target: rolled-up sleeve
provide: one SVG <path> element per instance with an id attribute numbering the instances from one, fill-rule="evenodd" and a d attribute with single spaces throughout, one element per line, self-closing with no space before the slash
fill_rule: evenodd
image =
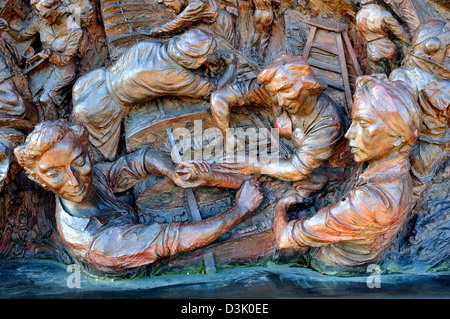
<path id="1" fill-rule="evenodd" d="M 138 224 L 134 225 L 126 224 L 109 227 L 99 233 L 93 242 L 84 260 L 99 269 L 124 269 L 138 267 L 149 264 L 160 258 L 172 256 L 177 253 L 178 249 L 179 231 L 181 224 L 179 223 L 161 224 L 155 223 L 150 225 L 142 224 Z"/>
<path id="2" fill-rule="evenodd" d="M 316 122 L 303 136 L 298 136 L 294 130 L 294 138 L 296 138 L 298 147 L 291 159 L 292 164 L 304 175 L 307 176 L 324 162 L 332 156 L 343 134 L 342 126 L 332 117 L 325 117 Z"/>

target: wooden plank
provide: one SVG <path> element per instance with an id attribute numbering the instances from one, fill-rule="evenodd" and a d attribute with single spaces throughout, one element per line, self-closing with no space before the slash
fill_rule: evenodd
<path id="1" fill-rule="evenodd" d="M 347 48 L 347 52 L 348 52 L 352 61 L 352 64 L 355 70 L 357 76 L 359 76 L 363 75 L 358 60 L 354 51 L 346 30 L 342 33 L 344 41 Z"/>
<path id="2" fill-rule="evenodd" d="M 333 48 L 331 46 L 323 44 L 316 42 L 314 44 L 313 42 L 312 48 L 314 48 L 325 52 L 331 54 L 338 57 L 339 53 L 336 49 L 334 51 Z"/>
<path id="3" fill-rule="evenodd" d="M 184 191 L 188 205 L 191 215 L 193 221 L 201 221 L 202 219 L 193 190 L 190 188 L 184 189 Z M 216 272 L 216 266 L 215 268 L 214 258 L 211 252 L 203 254 L 203 258 L 204 262 L 206 271 L 207 274 L 211 274 Z M 177 158 L 177 162 L 180 162 L 181 160 L 178 150 L 176 149 L 176 145 L 173 136 L 171 127 L 166 130 L 171 146 L 172 144 L 173 152 Z M 163 110 L 162 112 L 164 116 L 165 115 Z M 159 109 L 162 110 L 162 108 Z"/>
<path id="4" fill-rule="evenodd" d="M 348 25 L 343 23 L 339 23 L 329 19 L 323 18 L 314 18 L 307 21 L 306 22 L 307 24 L 323 29 L 337 33 L 339 33 L 347 29 Z"/>
<path id="5" fill-rule="evenodd" d="M 338 46 L 340 63 L 341 63 L 342 73 L 343 82 L 344 82 L 345 93 L 347 104 L 347 111 L 350 111 L 353 103 L 351 90 L 349 82 L 347 66 L 345 57 L 345 53 L 343 43 L 342 36 L 340 33 L 336 33 L 335 36 L 336 41 Z"/>
<path id="6" fill-rule="evenodd" d="M 311 58 L 309 58 L 308 61 L 309 64 L 314 67 L 338 73 L 342 73 L 342 71 L 341 67 L 338 67 L 327 64 L 324 63 Z"/>
<path id="7" fill-rule="evenodd" d="M 323 83 L 328 85 L 328 86 L 338 90 L 345 91 L 345 90 L 344 86 L 334 81 L 324 77 L 320 76 L 316 76 L 319 81 Z"/>
<path id="8" fill-rule="evenodd" d="M 310 30 L 310 31 L 305 48 L 304 49 L 303 56 L 306 60 L 307 59 L 310 53 L 314 40 L 315 35 L 318 27 L 312 26 Z"/>

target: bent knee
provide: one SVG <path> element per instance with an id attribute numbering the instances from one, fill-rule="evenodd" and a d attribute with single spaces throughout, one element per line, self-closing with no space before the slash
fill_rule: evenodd
<path id="1" fill-rule="evenodd" d="M 224 115 L 229 113 L 230 104 L 229 101 L 229 93 L 228 95 L 225 89 L 214 91 L 211 95 L 210 101 L 211 105 L 211 109 L 213 113 L 220 115 Z"/>

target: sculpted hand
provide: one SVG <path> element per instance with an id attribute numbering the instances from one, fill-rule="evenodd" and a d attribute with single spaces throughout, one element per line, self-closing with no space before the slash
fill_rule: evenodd
<path id="1" fill-rule="evenodd" d="M 51 49 L 47 48 L 37 54 L 40 58 L 45 60 L 46 59 L 50 57 L 51 53 Z"/>
<path id="2" fill-rule="evenodd" d="M 291 206 L 297 204 L 301 204 L 305 202 L 305 198 L 302 196 L 296 191 L 292 191 L 287 193 L 286 193 L 283 198 L 282 198 L 277 202 L 275 210 L 277 210 L 277 208 L 282 208 L 285 210 Z"/>
<path id="3" fill-rule="evenodd" d="M 233 65 L 237 63 L 237 57 L 234 53 L 230 52 L 223 52 L 221 56 L 223 60 L 226 65 Z"/>
<path id="4" fill-rule="evenodd" d="M 264 198 L 260 190 L 260 186 L 261 182 L 259 180 L 261 176 L 256 176 L 244 182 L 236 196 L 236 206 L 240 207 L 244 212 L 251 212 L 255 210 L 261 203 Z"/>
<path id="5" fill-rule="evenodd" d="M 10 28 L 9 24 L 5 19 L 1 18 L 0 19 L 0 30 L 8 32 L 6 31 L 10 30 Z"/>
<path id="6" fill-rule="evenodd" d="M 198 162 L 194 161 L 194 162 L 187 163 L 183 162 L 178 164 L 172 177 L 172 180 L 179 186 L 183 188 L 190 188 L 197 187 L 202 185 L 206 182 L 205 179 L 205 174 L 211 173 L 211 168 L 209 164 L 205 162 Z"/>

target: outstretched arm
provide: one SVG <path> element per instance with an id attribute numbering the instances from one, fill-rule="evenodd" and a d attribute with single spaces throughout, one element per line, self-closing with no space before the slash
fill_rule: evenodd
<path id="1" fill-rule="evenodd" d="M 263 200 L 263 196 L 260 191 L 260 184 L 257 177 L 245 182 L 238 193 L 236 199 L 236 204 L 230 209 L 213 217 L 204 220 L 183 224 L 180 228 L 178 247 L 178 252 L 193 250 L 211 243 L 229 231 L 247 215 L 258 207 Z"/>
<path id="2" fill-rule="evenodd" d="M 103 174 L 108 184 L 115 193 L 125 191 L 131 188 L 138 182 L 150 175 L 165 177 L 171 180 L 180 187 L 187 188 L 191 188 L 201 186 L 208 186 L 238 189 L 246 179 L 242 176 L 214 171 L 206 162 L 185 163 L 181 163 L 177 166 L 172 160 L 172 158 L 161 151 L 145 147 L 124 156 L 113 162 L 98 163 L 96 166 L 97 171 Z"/>
<path id="3" fill-rule="evenodd" d="M 100 271 L 115 272 L 121 272 L 125 269 L 150 264 L 162 257 L 172 256 L 185 251 L 196 249 L 211 243 L 233 228 L 244 217 L 258 207 L 263 198 L 259 190 L 259 183 L 255 179 L 245 183 L 238 194 L 235 206 L 229 210 L 213 217 L 200 221 L 185 224 L 177 223 L 161 224 L 157 223 L 147 224 L 124 223 L 105 228 L 97 234 L 75 247 L 82 259 L 90 264 Z"/>
<path id="4" fill-rule="evenodd" d="M 221 163 L 220 166 L 224 169 L 230 172 L 237 174 L 247 175 L 245 176 L 260 174 L 269 176 L 280 180 L 289 181 L 297 181 L 302 180 L 308 176 L 308 175 L 301 172 L 298 167 L 293 164 L 292 160 L 280 158 L 263 164 L 259 162 L 247 163 L 249 162 L 239 163 Z"/>
<path id="5" fill-rule="evenodd" d="M 209 164 L 205 162 L 192 162 L 188 163 L 181 163 L 177 166 L 173 180 L 177 185 L 184 188 L 200 186 L 205 186 L 236 189 L 239 189 L 244 181 L 247 179 L 244 176 L 213 170 Z"/>
<path id="6" fill-rule="evenodd" d="M 121 157 L 113 162 L 109 162 L 97 163 L 95 166 L 97 172 L 102 174 L 110 187 L 115 193 L 127 191 L 140 181 L 150 175 L 161 176 L 171 178 L 176 166 L 169 156 L 157 150 L 151 149 L 147 147 L 143 147 L 133 152 Z"/>

